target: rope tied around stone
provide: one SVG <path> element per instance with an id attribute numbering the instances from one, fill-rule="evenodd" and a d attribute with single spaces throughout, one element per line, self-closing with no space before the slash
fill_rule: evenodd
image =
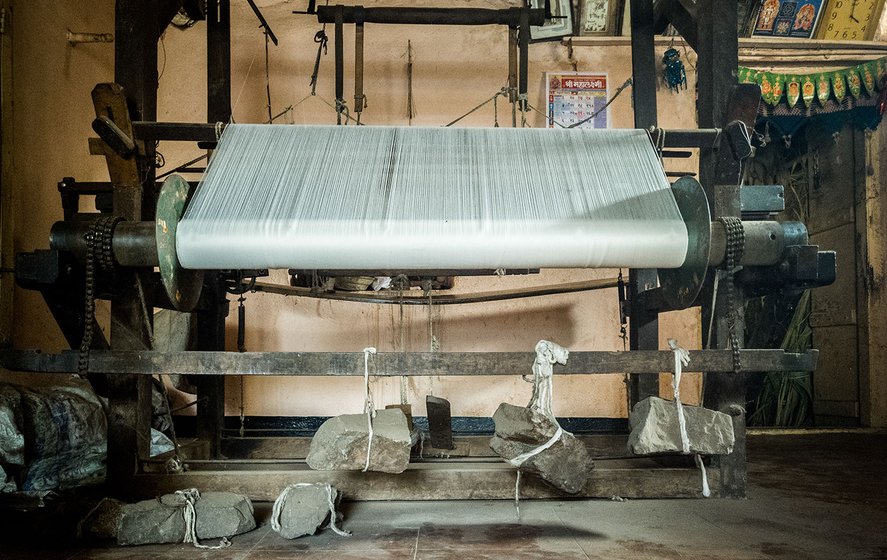
<path id="1" fill-rule="evenodd" d="M 672 381 L 674 400 L 676 407 L 682 447 L 682 453 L 686 455 L 691 454 L 691 450 L 684 411 L 683 405 L 680 399 L 680 384 L 683 368 L 689 364 L 690 360 L 690 356 L 688 351 L 680 346 L 675 339 L 669 338 L 668 343 L 670 348 L 674 354 L 674 373 Z M 697 453 L 694 457 L 694 462 L 701 472 L 702 480 L 702 492 L 704 497 L 709 497 L 710 493 L 705 466 L 700 455 Z"/>
<path id="2" fill-rule="evenodd" d="M 361 472 L 366 472 L 369 470 L 373 436 L 373 419 L 375 416 L 375 406 L 369 388 L 369 356 L 377 353 L 376 347 L 368 347 L 363 349 L 365 366 L 364 371 L 364 380 L 365 396 L 364 413 L 367 415 L 368 429 L 367 452 L 365 465 Z"/>
<path id="3" fill-rule="evenodd" d="M 536 357 L 532 366 L 533 376 L 532 382 L 523 376 L 524 380 L 533 383 L 533 393 L 527 408 L 542 413 L 558 427 L 553 436 L 542 444 L 507 461 L 517 469 L 517 474 L 515 488 L 515 506 L 519 518 L 520 514 L 519 506 L 520 496 L 521 467 L 526 461 L 550 448 L 560 440 L 564 432 L 555 417 L 552 410 L 553 388 L 553 364 L 558 363 L 565 365 L 569 355 L 569 351 L 557 344 L 546 340 L 540 340 L 535 347 Z"/>
<path id="4" fill-rule="evenodd" d="M 194 547 L 202 549 L 215 550 L 226 548 L 230 546 L 231 542 L 224 536 L 218 545 L 214 546 L 203 545 L 199 543 L 196 533 L 196 515 L 195 504 L 200 498 L 200 492 L 195 488 L 175 491 L 175 495 L 181 497 L 184 501 L 183 510 L 183 514 L 185 525 L 185 534 L 183 543 L 193 543 Z"/>
<path id="5" fill-rule="evenodd" d="M 685 455 L 690 453 L 690 445 L 686 425 L 686 420 L 682 404 L 680 398 L 680 384 L 683 366 L 689 365 L 690 359 L 688 351 L 678 345 L 676 339 L 668 339 L 668 343 L 674 355 L 674 373 L 672 381 L 673 394 L 677 410 L 677 414 L 682 446 L 682 451 Z"/>
<path id="6" fill-rule="evenodd" d="M 333 498 L 333 493 L 332 486 L 328 483 L 295 483 L 287 486 L 275 501 L 272 509 L 271 526 L 272 530 L 278 533 L 281 531 L 280 518 L 290 492 L 292 490 L 299 487 L 308 487 L 313 486 L 325 488 L 327 495 L 327 500 L 330 513 L 330 520 L 329 527 L 337 534 L 344 537 L 350 537 L 351 533 L 338 528 L 336 525 L 337 515 Z"/>

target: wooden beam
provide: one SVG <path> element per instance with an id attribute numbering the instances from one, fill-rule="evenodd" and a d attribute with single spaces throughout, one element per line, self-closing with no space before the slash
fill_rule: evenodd
<path id="1" fill-rule="evenodd" d="M 95 351 L 90 353 L 90 372 L 113 374 L 181 374 L 199 376 L 229 375 L 270 376 L 363 376 L 365 355 L 361 352 L 208 352 L 194 351 L 170 353 L 145 351 Z M 370 376 L 455 376 L 520 375 L 530 372 L 535 356 L 533 352 L 440 352 L 412 353 L 384 352 L 370 357 Z M 554 372 L 562 375 L 619 373 L 624 372 L 654 373 L 674 371 L 674 354 L 670 351 L 643 350 L 626 352 L 584 351 L 571 352 L 567 365 L 555 365 Z M 55 373 L 76 372 L 77 352 L 65 352 L 55 354 L 7 349 L 0 351 L 0 365 L 10 370 Z M 798 355 L 780 350 L 742 350 L 743 371 L 813 371 L 819 354 L 815 349 Z M 688 371 L 732 372 L 732 353 L 728 350 L 691 350 Z"/>
<path id="2" fill-rule="evenodd" d="M 286 470 L 255 470 L 193 471 L 177 474 L 141 474 L 134 479 L 134 487 L 141 497 L 148 498 L 191 487 L 199 488 L 201 492 L 224 491 L 244 494 L 256 501 L 274 501 L 287 485 L 295 483 L 330 483 L 351 501 L 384 500 L 514 499 L 515 469 L 501 461 L 477 463 L 413 463 L 402 474 L 350 471 L 316 471 L 298 465 Z M 615 462 L 619 466 L 605 467 L 603 461 L 598 462 L 583 490 L 574 496 L 561 492 L 532 475 L 522 477 L 521 497 L 528 499 L 555 498 L 610 498 L 614 496 L 636 499 L 667 498 L 696 498 L 702 496 L 700 475 L 697 469 L 660 468 L 650 459 L 641 459 L 648 467 L 631 467 L 628 461 Z M 709 483 L 714 494 L 719 490 L 718 470 L 708 470 Z"/>
<path id="3" fill-rule="evenodd" d="M 500 9 L 468 8 L 387 7 L 342 6 L 342 24 L 354 24 L 359 16 L 364 23 L 425 25 L 504 25 L 512 27 L 519 27 L 522 9 L 516 7 Z M 337 6 L 317 6 L 318 23 L 335 23 Z M 530 25 L 538 26 L 544 23 L 546 12 L 542 9 L 531 9 L 527 11 Z"/>

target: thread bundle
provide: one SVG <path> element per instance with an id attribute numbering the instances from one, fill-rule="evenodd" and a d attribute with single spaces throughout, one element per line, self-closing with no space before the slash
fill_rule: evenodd
<path id="1" fill-rule="evenodd" d="M 674 268 L 684 263 L 688 234 L 647 133 L 639 130 L 365 127 L 231 124 L 227 128 L 178 229 L 177 252 L 185 269 L 299 268 L 383 270 L 566 267 L 613 267 Z"/>

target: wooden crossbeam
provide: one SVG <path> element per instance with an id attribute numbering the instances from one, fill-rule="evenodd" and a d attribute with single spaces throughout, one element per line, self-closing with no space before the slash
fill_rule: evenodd
<path id="1" fill-rule="evenodd" d="M 226 352 L 192 351 L 170 353 L 149 351 L 94 351 L 90 353 L 89 370 L 94 373 L 151 375 L 158 374 L 278 376 L 363 376 L 365 355 L 361 352 Z M 519 375 L 529 372 L 535 357 L 532 352 L 456 352 L 410 353 L 389 352 L 371 355 L 370 370 L 372 376 L 436 376 Z M 571 352 L 566 366 L 555 365 L 554 372 L 561 375 L 620 373 L 624 372 L 653 373 L 674 371 L 674 354 L 670 351 L 646 351 L 625 352 L 583 351 Z M 814 371 L 819 351 L 813 350 L 802 353 L 787 353 L 781 350 L 741 350 L 742 370 L 746 372 L 773 371 Z M 77 353 L 72 351 L 55 354 L 18 350 L 1 350 L 0 365 L 10 370 L 52 373 L 70 373 L 76 371 Z M 730 350 L 690 350 L 690 365 L 684 368 L 691 371 L 732 372 L 732 354 Z"/>

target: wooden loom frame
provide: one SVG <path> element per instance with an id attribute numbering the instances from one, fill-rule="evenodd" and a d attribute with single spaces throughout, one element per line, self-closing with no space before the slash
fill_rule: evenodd
<path id="1" fill-rule="evenodd" d="M 123 496 L 145 496 L 190 486 L 241 491 L 257 499 L 272 499 L 287 483 L 316 480 L 330 481 L 356 499 L 510 498 L 514 492 L 508 465 L 428 467 L 422 464 L 402 475 L 317 472 L 282 464 L 263 471 L 261 461 L 226 465 L 209 460 L 204 471 L 167 475 L 148 472 L 143 468 L 148 449 L 146 436 L 150 420 L 150 374 L 198 368 L 198 437 L 209 443 L 210 457 L 220 457 L 225 375 L 254 372 L 258 363 L 267 374 L 320 375 L 355 374 L 354 354 L 308 353 L 311 367 L 294 371 L 291 365 L 307 354 L 224 354 L 224 325 L 229 306 L 218 275 L 208 274 L 204 298 L 211 303 L 197 311 L 198 333 L 197 352 L 167 355 L 148 351 L 147 318 L 139 298 L 139 278 L 149 273 L 139 269 L 120 273 L 112 302 L 111 351 L 92 353 L 90 370 L 107 374 L 110 393 L 108 480 L 114 492 Z M 646 129 L 656 124 L 656 62 L 653 40 L 656 29 L 669 19 L 699 53 L 699 123 L 710 130 L 671 139 L 679 145 L 702 147 L 701 179 L 704 185 L 731 185 L 708 189 L 717 216 L 739 216 L 737 183 L 739 167 L 726 150 L 714 151 L 711 130 L 737 118 L 753 123 L 757 103 L 751 91 L 729 109 L 739 48 L 729 0 L 709 0 L 697 17 L 694 5 L 684 0 L 662 1 L 632 0 L 632 56 L 634 83 L 635 126 Z M 113 107 L 132 118 L 129 133 L 147 140 L 139 131 L 166 129 L 168 139 L 206 140 L 207 125 L 156 125 L 156 41 L 181 2 L 166 0 L 117 0 L 115 78 L 127 95 L 122 110 L 113 90 L 93 95 L 99 115 Z M 671 370 L 672 353 L 658 351 L 658 310 L 649 306 L 649 293 L 656 284 L 655 271 L 631 271 L 631 352 L 572 352 L 571 373 L 603 373 L 607 371 L 633 371 L 630 395 L 633 402 L 658 392 L 658 372 Z M 699 495 L 698 473 L 688 468 L 664 468 L 648 460 L 642 467 L 595 470 L 583 496 L 682 497 Z M 389 375 L 500 372 L 522 371 L 533 361 L 531 352 L 380 356 L 390 362 Z M 130 220 L 148 220 L 153 208 L 153 142 L 145 142 L 142 157 L 127 159 L 105 150 L 111 176 L 114 213 Z M 730 372 L 724 298 L 720 296 L 714 310 L 703 306 L 703 317 L 717 316 L 713 351 L 700 352 L 692 359 L 710 372 L 705 396 L 707 405 L 725 411 L 743 403 L 745 374 Z M 230 0 L 222 0 L 208 19 L 208 123 L 230 120 Z M 712 473 L 712 487 L 723 496 L 740 497 L 745 495 L 745 416 L 735 414 L 736 450 L 719 461 L 719 469 Z M 744 371 L 813 369 L 816 352 L 799 355 L 777 351 L 743 350 Z M 75 371 L 76 355 L 36 355 L 14 351 L 3 353 L 2 360 L 9 367 L 34 371 Z M 549 497 L 562 495 L 533 480 L 523 491 L 526 497 Z M 147 21 L 158 21 L 158 27 L 143 24 Z"/>

